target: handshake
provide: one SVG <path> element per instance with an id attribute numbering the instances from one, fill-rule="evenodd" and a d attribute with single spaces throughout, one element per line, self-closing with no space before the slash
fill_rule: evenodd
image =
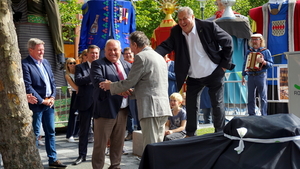
<path id="1" fill-rule="evenodd" d="M 106 79 L 105 81 L 99 83 L 99 88 L 103 89 L 105 91 L 110 90 L 110 84 L 112 83 L 111 81 Z M 128 89 L 127 91 L 119 93 L 118 95 L 125 97 L 130 96 L 132 95 L 133 89 L 131 88 L 132 89 Z"/>

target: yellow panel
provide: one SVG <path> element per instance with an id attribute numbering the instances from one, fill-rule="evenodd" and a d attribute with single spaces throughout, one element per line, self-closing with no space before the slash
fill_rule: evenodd
<path id="1" fill-rule="evenodd" d="M 75 51 L 74 53 L 75 49 L 75 45 L 73 44 L 64 44 L 64 50 L 66 59 L 67 58 L 74 58 L 75 56 Z"/>

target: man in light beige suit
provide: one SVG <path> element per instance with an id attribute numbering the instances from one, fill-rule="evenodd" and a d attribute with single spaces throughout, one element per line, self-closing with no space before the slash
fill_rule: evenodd
<path id="1" fill-rule="evenodd" d="M 115 82 L 106 81 L 99 84 L 99 87 L 105 90 L 110 90 L 111 94 L 130 95 L 136 98 L 138 110 L 138 116 L 142 130 L 143 136 L 143 147 L 145 148 L 147 144 L 159 142 L 162 142 L 164 137 L 165 124 L 169 116 L 172 116 L 170 109 L 168 95 L 168 77 L 167 66 L 163 58 L 150 47 L 149 46 L 149 40 L 143 32 L 138 31 L 131 33 L 129 38 L 130 42 L 130 47 L 135 56 L 135 60 L 132 65 L 132 67 L 126 80 Z M 127 91 L 132 87 L 134 87 L 130 92 Z"/>

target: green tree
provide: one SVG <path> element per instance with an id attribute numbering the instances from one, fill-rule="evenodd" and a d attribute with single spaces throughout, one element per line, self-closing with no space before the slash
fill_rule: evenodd
<path id="1" fill-rule="evenodd" d="M 76 36 L 75 32 L 74 31 L 75 28 L 80 25 L 81 22 L 78 16 L 78 14 L 81 14 L 82 12 L 81 8 L 82 4 L 83 3 L 78 3 L 77 0 L 67 0 L 64 2 L 60 2 L 60 0 L 58 0 L 59 9 L 61 17 L 61 21 L 63 25 L 63 40 L 66 42 L 73 42 L 73 40 Z"/>
<path id="2" fill-rule="evenodd" d="M 160 24 L 161 20 L 163 20 L 165 16 L 165 15 L 160 9 L 159 3 L 157 1 L 149 0 L 141 0 L 134 2 L 135 4 L 134 3 L 136 10 L 136 20 L 137 30 L 143 31 L 149 37 L 147 38 L 151 38 L 154 29 Z M 238 12 L 243 15 L 249 17 L 248 13 L 250 9 L 260 6 L 268 2 L 268 0 L 237 0 L 236 4 L 232 7 L 233 10 Z M 178 4 L 179 8 L 181 6 L 187 6 L 191 7 L 194 11 L 194 14 L 196 18 L 202 18 L 200 9 L 200 5 L 199 1 L 195 0 L 178 0 L 177 6 Z M 204 10 L 204 19 L 211 17 L 216 12 L 217 8 L 215 5 L 215 0 L 207 0 Z M 174 20 L 177 22 L 176 11 L 173 15 Z"/>

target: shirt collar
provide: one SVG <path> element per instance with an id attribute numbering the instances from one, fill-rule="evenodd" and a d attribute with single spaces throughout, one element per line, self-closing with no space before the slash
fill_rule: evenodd
<path id="1" fill-rule="evenodd" d="M 259 49 L 253 49 L 255 48 L 251 47 L 253 51 L 257 51 L 256 52 L 261 50 L 262 48 L 263 50 L 263 47 L 257 48 Z"/>
<path id="2" fill-rule="evenodd" d="M 91 62 L 87 61 L 89 68 L 91 68 Z"/>
<path id="3" fill-rule="evenodd" d="M 195 34 L 196 34 L 196 23 L 195 23 L 190 33 Z M 182 34 L 186 36 L 189 36 L 183 31 L 182 29 Z"/>
<path id="4" fill-rule="evenodd" d="M 35 64 L 39 64 L 43 63 L 43 60 L 45 59 L 43 59 L 39 61 L 34 58 L 30 55 L 29 55 L 33 60 L 35 63 Z"/>

